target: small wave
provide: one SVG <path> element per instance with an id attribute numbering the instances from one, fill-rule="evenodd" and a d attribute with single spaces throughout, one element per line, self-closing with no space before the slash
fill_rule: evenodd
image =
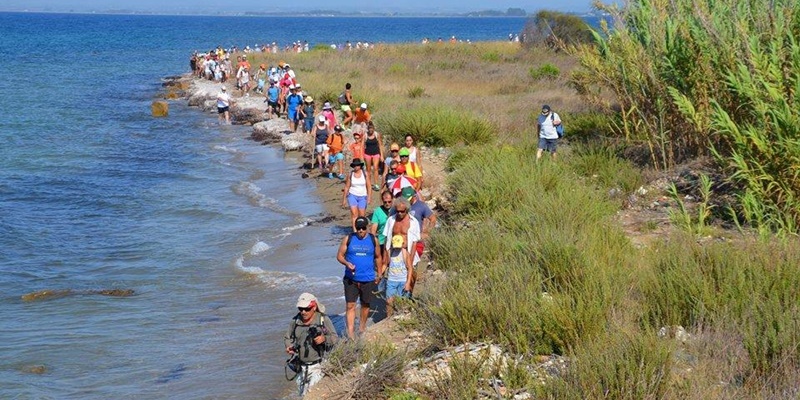
<path id="1" fill-rule="evenodd" d="M 230 148 L 226 146 L 222 145 L 216 145 L 212 148 L 215 150 L 219 150 L 225 152 L 234 154 L 239 153 L 240 153 L 240 151 L 236 149 Z"/>
<path id="2" fill-rule="evenodd" d="M 313 222 L 313 220 L 309 219 L 307 219 L 295 225 L 289 226 L 282 228 L 282 231 L 287 232 L 291 232 L 296 230 L 301 229 L 309 225 L 309 223 Z"/>
<path id="3" fill-rule="evenodd" d="M 254 277 L 271 288 L 278 288 L 295 287 L 307 284 L 307 279 L 305 275 L 298 273 L 279 271 L 273 271 L 265 270 L 259 267 L 245 266 L 243 257 L 239 257 L 236 261 L 236 265 L 238 269 L 246 274 Z"/>
<path id="4" fill-rule="evenodd" d="M 271 247 L 267 244 L 263 242 L 260 241 L 255 244 L 252 247 L 249 252 L 251 255 L 255 256 L 263 253 L 271 249 Z"/>

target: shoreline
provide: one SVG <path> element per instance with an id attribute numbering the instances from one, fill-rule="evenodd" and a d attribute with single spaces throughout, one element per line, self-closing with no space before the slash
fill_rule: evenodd
<path id="1" fill-rule="evenodd" d="M 349 227 L 349 210 L 341 207 L 341 198 L 345 183 L 337 179 L 330 179 L 309 169 L 312 144 L 311 135 L 300 132 L 289 133 L 287 119 L 264 120 L 266 105 L 262 105 L 262 96 L 249 97 L 233 97 L 237 105 L 231 109 L 232 124 L 252 126 L 252 132 L 249 138 L 256 145 L 267 145 L 279 147 L 284 150 L 284 159 L 295 166 L 302 177 L 314 186 L 314 194 L 319 200 L 326 213 L 323 217 L 308 224 L 325 224 L 333 227 L 345 229 Z M 164 77 L 162 86 L 165 91 L 158 96 L 169 101 L 187 101 L 190 107 L 197 107 L 201 113 L 216 113 L 216 95 L 221 84 L 193 77 L 189 72 L 178 76 Z M 448 154 L 447 150 L 418 147 L 425 161 L 426 187 L 421 192 L 429 206 L 441 215 L 446 204 L 445 193 L 444 163 Z M 386 318 L 384 301 L 378 301 L 372 308 L 366 331 L 362 338 L 369 344 L 388 337 L 401 343 L 404 337 L 397 322 L 405 316 L 400 312 L 392 318 Z M 323 399 L 341 390 L 342 382 L 336 377 L 326 376 L 306 395 L 305 399 Z M 414 294 L 424 293 L 430 279 L 438 277 L 441 271 L 431 271 L 427 253 L 425 253 L 417 268 L 419 275 Z M 373 202 L 368 207 L 368 217 L 378 204 L 378 196 L 374 196 Z M 346 144 L 353 139 L 351 131 L 345 131 Z M 334 254 L 330 254 L 331 264 L 336 263 Z M 336 233 L 330 235 L 337 241 Z M 231 85 L 226 85 L 232 94 Z"/>

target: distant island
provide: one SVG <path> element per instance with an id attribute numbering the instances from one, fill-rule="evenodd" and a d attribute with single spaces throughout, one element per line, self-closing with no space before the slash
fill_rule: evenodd
<path id="1" fill-rule="evenodd" d="M 370 12 L 364 11 L 319 10 L 295 11 L 282 10 L 278 11 L 226 11 L 222 10 L 213 12 L 196 11 L 188 12 L 179 11 L 163 12 L 123 9 L 89 10 L 58 10 L 50 8 L 42 9 L 29 8 L 21 10 L 0 10 L 0 12 L 31 12 L 54 13 L 97 14 L 128 15 L 166 15 L 209 16 L 280 17 L 474 17 L 478 18 L 489 17 L 526 17 L 531 15 L 523 8 L 509 8 L 504 11 L 500 10 L 486 10 L 457 13 L 458 12 L 426 12 L 374 11 Z M 600 12 L 592 12 L 568 13 L 584 17 L 599 16 Z"/>

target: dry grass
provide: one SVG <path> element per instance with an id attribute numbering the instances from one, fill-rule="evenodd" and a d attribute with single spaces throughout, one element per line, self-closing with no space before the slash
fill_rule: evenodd
<path id="1" fill-rule="evenodd" d="M 352 83 L 354 100 L 358 103 L 367 102 L 374 117 L 380 121 L 381 114 L 419 106 L 436 105 L 468 112 L 495 125 L 502 141 L 513 141 L 533 133 L 532 118 L 542 104 L 549 104 L 560 113 L 578 113 L 585 110 L 583 100 L 566 84 L 570 73 L 577 65 L 575 58 L 562 53 L 554 53 L 541 49 L 524 50 L 517 43 L 499 42 L 486 42 L 471 44 L 427 44 L 381 45 L 374 49 L 345 52 L 318 50 L 297 54 L 256 54 L 250 56 L 252 65 L 260 64 L 275 65 L 281 60 L 290 63 L 296 71 L 299 81 L 312 97 L 318 98 L 322 94 L 340 94 L 347 82 Z M 536 80 L 531 77 L 529 70 L 546 64 L 552 64 L 561 72 L 555 79 Z M 409 91 L 416 88 L 424 89 L 424 96 L 409 96 Z"/>

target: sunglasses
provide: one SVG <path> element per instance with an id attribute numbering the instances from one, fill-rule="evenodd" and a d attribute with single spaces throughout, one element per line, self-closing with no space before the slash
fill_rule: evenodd
<path id="1" fill-rule="evenodd" d="M 299 307 L 298 306 L 298 310 L 301 312 L 309 312 L 314 308 L 310 306 L 305 308 Z"/>
<path id="2" fill-rule="evenodd" d="M 399 150 L 391 150 L 391 152 L 399 152 Z"/>
<path id="3" fill-rule="evenodd" d="M 392 202 L 391 198 L 390 200 L 383 200 L 382 202 L 383 204 L 392 203 Z"/>
<path id="4" fill-rule="evenodd" d="M 357 226 L 356 231 L 365 231 L 368 229 L 365 227 L 358 227 Z"/>
<path id="5" fill-rule="evenodd" d="M 399 214 L 404 214 L 408 212 L 408 210 L 397 210 L 395 211 Z"/>
<path id="6" fill-rule="evenodd" d="M 542 110 L 541 114 L 542 113 L 543 114 L 547 114 L 550 112 L 546 110 Z"/>

